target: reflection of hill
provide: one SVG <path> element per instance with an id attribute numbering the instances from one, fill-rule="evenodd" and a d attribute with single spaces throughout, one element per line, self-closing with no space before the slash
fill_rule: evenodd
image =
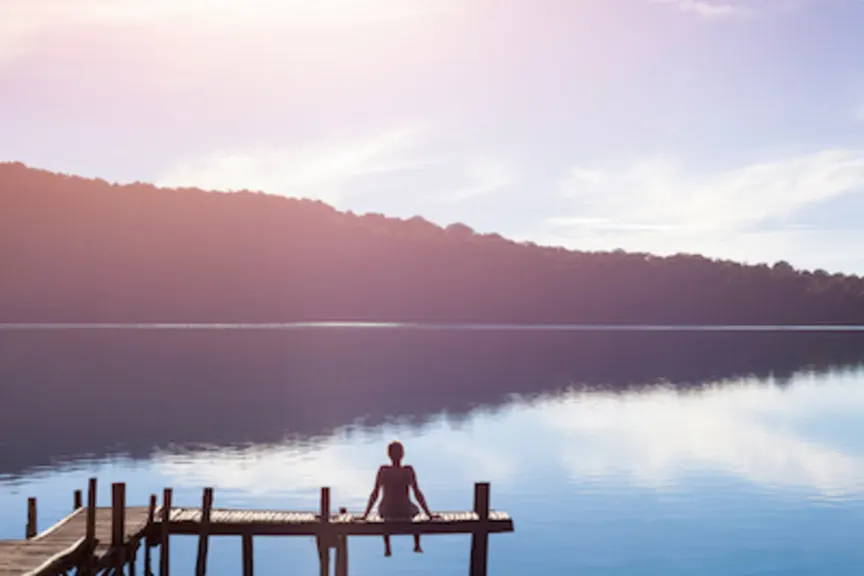
<path id="1" fill-rule="evenodd" d="M 722 378 L 751 374 L 784 378 L 808 366 L 818 370 L 858 363 L 864 355 L 864 334 L 762 333 L 540 333 L 385 330 L 238 331 L 0 331 L 0 473 L 17 473 L 62 457 L 105 456 L 119 449 L 144 458 L 155 446 L 202 442 L 223 445 L 241 442 L 274 442 L 289 434 L 309 437 L 363 417 L 368 426 L 395 415 L 422 419 L 443 410 L 462 414 L 477 405 L 493 405 L 506 401 L 508 395 L 553 392 L 576 382 L 613 390 L 664 380 L 683 386 L 697 386 Z"/>

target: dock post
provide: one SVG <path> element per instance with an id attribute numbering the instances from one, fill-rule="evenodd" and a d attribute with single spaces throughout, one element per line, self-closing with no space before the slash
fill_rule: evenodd
<path id="1" fill-rule="evenodd" d="M 335 576 L 348 576 L 348 561 L 347 536 L 343 534 L 335 536 L 335 541 L 336 547 L 335 568 L 334 570 Z M 347 514 L 347 509 L 343 507 L 339 509 L 339 515 L 343 516 Z"/>
<path id="2" fill-rule="evenodd" d="M 336 536 L 335 576 L 347 576 L 348 574 L 347 537 L 343 535 Z"/>
<path id="3" fill-rule="evenodd" d="M 37 501 L 35 497 L 29 497 L 27 504 L 27 522 L 25 532 L 26 539 L 30 539 L 36 536 L 37 532 Z"/>
<path id="4" fill-rule="evenodd" d="M 242 550 L 243 576 L 253 576 L 254 571 L 253 552 L 253 535 L 247 532 L 242 535 Z"/>
<path id="5" fill-rule="evenodd" d="M 169 563 L 170 559 L 169 548 L 169 528 L 172 505 L 172 494 L 173 492 L 171 488 L 165 488 L 163 492 L 163 501 L 161 513 L 160 530 L 160 567 L 159 572 L 160 576 L 169 576 Z"/>
<path id="6" fill-rule="evenodd" d="M 330 568 L 330 531 L 328 526 L 330 517 L 330 491 L 329 487 L 321 487 L 320 516 L 319 520 L 321 524 L 318 535 L 317 541 L 319 556 L 320 576 L 329 576 Z"/>
<path id="7" fill-rule="evenodd" d="M 147 521 L 144 540 L 144 572 L 145 576 L 150 576 L 152 573 L 152 568 L 151 549 L 154 538 L 153 532 L 155 511 L 157 499 L 156 494 L 151 494 L 149 504 Z"/>
<path id="8" fill-rule="evenodd" d="M 208 550 L 211 512 L 213 500 L 213 487 L 208 487 L 203 490 L 201 518 L 199 528 L 199 537 L 198 550 L 196 564 L 196 576 L 205 576 Z"/>
<path id="9" fill-rule="evenodd" d="M 74 491 L 73 500 L 73 510 L 77 510 L 83 507 L 82 500 L 82 492 L 80 489 Z"/>
<path id="10" fill-rule="evenodd" d="M 85 556 L 80 574 L 83 576 L 90 576 L 94 573 L 93 556 L 96 545 L 95 529 L 96 525 L 97 485 L 97 478 L 90 478 L 88 482 L 88 495 L 86 516 L 85 537 Z"/>
<path id="11" fill-rule="evenodd" d="M 488 518 L 489 520 L 490 488 L 490 483 L 476 483 L 474 493 L 474 512 L 478 515 L 479 525 L 472 534 L 471 541 L 470 572 L 470 576 L 486 576 L 487 572 L 487 564 L 489 529 Z"/>
<path id="12" fill-rule="evenodd" d="M 126 487 L 125 483 L 112 483 L 112 531 L 111 544 L 113 559 L 113 565 L 115 574 L 122 574 L 124 565 L 126 560 L 125 523 L 125 515 L 126 509 L 125 500 Z"/>

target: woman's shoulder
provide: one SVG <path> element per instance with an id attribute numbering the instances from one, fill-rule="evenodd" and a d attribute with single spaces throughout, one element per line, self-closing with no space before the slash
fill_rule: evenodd
<path id="1" fill-rule="evenodd" d="M 379 467 L 379 472 L 391 472 L 389 471 L 409 472 L 413 473 L 415 471 L 411 465 L 406 465 L 394 466 L 390 464 L 384 464 Z"/>

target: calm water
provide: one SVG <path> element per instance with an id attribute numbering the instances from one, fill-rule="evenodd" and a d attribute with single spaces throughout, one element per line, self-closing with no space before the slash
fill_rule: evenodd
<path id="1" fill-rule="evenodd" d="M 109 503 L 111 481 L 127 481 L 128 500 L 144 505 L 149 495 L 171 485 L 179 504 L 199 505 L 202 486 L 216 487 L 216 506 L 316 509 L 319 486 L 331 485 L 333 505 L 362 509 L 389 439 L 402 439 L 432 508 L 469 509 L 474 481 L 491 481 L 493 507 L 511 512 L 517 532 L 490 538 L 490 574 L 704 574 L 743 575 L 864 574 L 864 334 L 797 332 L 700 332 L 426 330 L 404 328 L 285 330 L 4 329 L 0 337 L 0 538 L 22 537 L 27 496 L 38 496 L 40 530 L 69 513 L 73 491 L 95 474 L 100 480 L 100 500 Z M 394 557 L 385 560 L 380 539 L 356 538 L 350 542 L 351 574 L 467 574 L 469 537 L 438 536 L 425 539 L 425 555 L 412 554 L 408 537 L 394 539 Z M 256 539 L 257 573 L 316 574 L 317 560 L 312 538 Z M 216 539 L 211 542 L 210 574 L 235 574 L 240 572 L 240 539 Z M 194 570 L 195 539 L 178 539 L 172 548 L 173 569 L 178 575 Z"/>

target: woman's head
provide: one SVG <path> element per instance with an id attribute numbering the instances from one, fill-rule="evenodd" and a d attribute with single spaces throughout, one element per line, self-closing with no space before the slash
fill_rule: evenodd
<path id="1" fill-rule="evenodd" d="M 404 447 L 401 442 L 397 441 L 392 441 L 387 448 L 387 453 L 390 459 L 395 463 L 400 462 L 404 456 Z"/>

